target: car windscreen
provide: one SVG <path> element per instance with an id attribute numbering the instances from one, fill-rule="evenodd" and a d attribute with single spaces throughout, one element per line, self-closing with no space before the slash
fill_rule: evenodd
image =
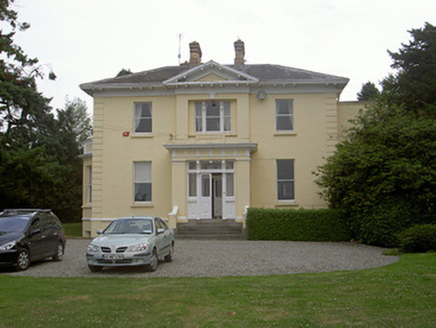
<path id="1" fill-rule="evenodd" d="M 152 234 L 154 230 L 153 229 L 153 223 L 151 219 L 118 219 L 109 225 L 104 232 L 104 234 Z"/>
<path id="2" fill-rule="evenodd" d="M 1 217 L 0 220 L 0 233 L 9 232 L 24 232 L 29 221 L 30 220 L 26 217 L 15 216 L 13 217 Z"/>

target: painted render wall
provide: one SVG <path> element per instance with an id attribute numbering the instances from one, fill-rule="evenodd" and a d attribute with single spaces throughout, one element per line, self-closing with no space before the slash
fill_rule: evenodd
<path id="1" fill-rule="evenodd" d="M 232 130 L 230 134 L 210 134 L 196 135 L 194 122 L 195 112 L 194 106 L 195 100 L 210 100 L 210 93 L 167 96 L 139 97 L 116 97 L 94 98 L 94 135 L 92 154 L 93 179 L 92 183 L 93 193 L 92 209 L 84 202 L 83 214 L 84 218 L 84 235 L 95 235 L 96 230 L 104 227 L 113 219 L 120 216 L 141 215 L 155 215 L 166 218 L 174 205 L 180 206 L 178 216 L 186 218 L 187 184 L 187 163 L 184 161 L 172 162 L 171 153 L 162 145 L 174 143 L 257 143 L 257 150 L 252 153 L 251 161 L 241 160 L 236 162 L 235 172 L 236 216 L 241 217 L 245 206 L 274 208 L 287 207 L 321 208 L 327 205 L 317 194 L 319 190 L 314 181 L 313 171 L 323 163 L 323 158 L 333 153 L 338 137 L 338 127 L 343 126 L 346 115 L 339 114 L 347 110 L 338 111 L 335 93 L 303 94 L 270 94 L 263 100 L 259 100 L 255 94 L 214 94 L 215 99 L 231 100 Z M 134 204 L 133 199 L 133 165 L 134 161 L 152 161 L 152 202 L 145 204 Z M 276 159 L 295 159 L 295 202 L 277 202 Z M 275 99 L 294 99 L 294 133 L 276 133 L 275 123 Z M 134 102 L 152 102 L 153 131 L 151 135 L 137 135 L 133 134 Z M 84 167 L 90 163 L 91 159 L 85 158 Z M 91 224 L 87 219 L 101 219 Z M 123 132 L 129 132 L 129 136 L 123 136 Z"/>
<path id="2" fill-rule="evenodd" d="M 313 171 L 323 163 L 323 157 L 328 157 L 330 140 L 326 137 L 328 123 L 327 111 L 329 103 L 336 100 L 336 94 L 284 94 L 280 95 L 268 95 L 265 100 L 260 101 L 253 95 L 251 99 L 252 108 L 251 115 L 251 141 L 258 143 L 257 151 L 253 153 L 251 165 L 251 206 L 256 207 L 276 208 L 287 207 L 322 208 L 326 206 L 325 202 L 317 196 L 319 189 L 314 181 Z M 295 202 L 277 202 L 276 169 L 276 159 L 295 159 Z M 275 123 L 275 99 L 293 99 L 294 107 L 294 133 L 284 133 L 276 132 Z"/>
<path id="3" fill-rule="evenodd" d="M 343 135 L 347 129 L 349 129 L 352 125 L 351 120 L 356 118 L 361 110 L 365 110 L 366 106 L 370 105 L 371 102 L 348 101 L 344 102 L 338 102 L 338 119 L 339 141 L 343 141 Z"/>

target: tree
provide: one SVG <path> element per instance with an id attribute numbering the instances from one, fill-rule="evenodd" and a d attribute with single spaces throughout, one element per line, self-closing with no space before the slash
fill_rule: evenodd
<path id="1" fill-rule="evenodd" d="M 383 91 L 374 104 L 359 115 L 354 126 L 348 132 L 345 141 L 338 145 L 336 153 L 326 161 L 325 165 L 319 167 L 317 183 L 323 188 L 321 195 L 329 203 L 330 207 L 345 210 L 355 239 L 365 243 L 384 246 L 395 246 L 397 233 L 413 225 L 424 223 L 436 223 L 436 104 L 436 83 L 435 28 L 428 23 L 423 30 L 411 30 L 413 40 L 398 53 L 390 53 L 394 61 L 393 67 L 399 70 L 398 74 L 389 76 L 382 81 Z"/>
<path id="2" fill-rule="evenodd" d="M 62 178 L 62 182 L 57 186 L 58 194 L 61 196 L 57 205 L 57 213 L 72 221 L 78 221 L 81 217 L 82 191 L 82 159 L 78 156 L 83 154 L 83 144 L 91 139 L 92 135 L 92 130 L 91 121 L 87 112 L 87 108 L 85 102 L 80 99 L 76 98 L 72 100 L 66 99 L 65 107 L 61 110 L 57 109 L 57 115 L 58 119 L 54 133 L 57 137 L 46 141 L 46 144 L 51 144 L 50 148 L 61 167 L 59 174 Z"/>
<path id="3" fill-rule="evenodd" d="M 124 68 L 115 76 L 118 77 L 119 77 L 132 74 L 131 70 L 129 69 L 124 69 Z"/>
<path id="4" fill-rule="evenodd" d="M 15 135 L 27 135 L 30 130 L 26 128 L 26 124 L 36 116 L 48 114 L 50 110 L 49 100 L 43 97 L 37 90 L 35 78 L 44 76 L 43 67 L 35 65 L 39 62 L 36 58 L 29 58 L 19 46 L 14 43 L 13 38 L 17 31 L 25 31 L 31 26 L 27 23 L 19 23 L 17 20 L 17 12 L 10 8 L 13 0 L 0 1 L 0 22 L 2 22 L 4 27 L 0 32 L 0 127 L 4 132 L 1 136 L 1 141 L 2 145 L 6 145 L 10 142 L 9 138 L 15 128 Z M 48 75 L 51 79 L 56 78 L 52 72 Z M 6 30 L 11 30 L 8 32 L 3 32 Z"/>
<path id="5" fill-rule="evenodd" d="M 413 112 L 417 115 L 429 115 L 436 118 L 436 27 L 428 23 L 421 29 L 412 29 L 410 32 L 413 39 L 406 45 L 402 43 L 402 48 L 397 53 L 388 51 L 393 60 L 392 68 L 396 69 L 398 73 L 389 76 L 382 81 L 383 92 L 383 96 L 386 101 L 398 105 L 404 104 L 406 109 Z"/>
<path id="6" fill-rule="evenodd" d="M 380 94 L 380 92 L 377 88 L 374 83 L 370 82 L 368 82 L 364 84 L 363 83 L 361 91 L 357 94 L 357 97 L 359 101 L 369 101 L 377 99 L 377 98 Z"/>
<path id="7" fill-rule="evenodd" d="M 395 243 L 395 234 L 414 224 L 432 222 L 436 216 L 436 145 L 436 121 L 423 118 L 415 118 L 413 114 L 401 108 L 388 107 L 377 104 L 358 117 L 345 142 L 339 144 L 335 155 L 327 159 L 327 163 L 319 169 L 318 184 L 324 188 L 322 195 L 328 202 L 332 208 L 346 210 L 350 219 L 349 223 L 356 239 L 366 243 L 392 247 Z"/>
<path id="8" fill-rule="evenodd" d="M 40 196 L 44 194 L 43 190 L 48 184 L 52 184 L 55 180 L 51 175 L 56 164 L 44 154 L 44 149 L 39 147 L 35 142 L 35 134 L 38 120 L 50 120 L 50 109 L 48 100 L 37 91 L 35 78 L 42 77 L 41 67 L 36 66 L 38 59 L 28 57 L 19 46 L 14 43 L 13 37 L 17 31 L 23 31 L 29 28 L 29 24 L 17 22 L 17 12 L 11 9 L 13 0 L 0 2 L 0 21 L 2 25 L 0 32 L 0 178 L 0 207 L 29 206 L 39 206 L 41 200 Z"/>
<path id="9" fill-rule="evenodd" d="M 24 23 L 20 24 L 17 20 L 17 12 L 11 9 L 14 0 L 0 2 L 0 20 L 3 24 L 0 34 L 0 209 L 10 207 L 35 207 L 52 208 L 63 221 L 76 221 L 81 219 L 82 166 L 79 156 L 83 142 L 89 138 L 92 132 L 84 101 L 77 99 L 71 101 L 67 100 L 64 110 L 57 110 L 57 120 L 53 115 L 47 98 L 37 91 L 36 79 L 43 77 L 43 67 L 36 65 L 38 60 L 29 58 L 18 45 L 14 44 L 13 37 L 17 31 L 29 28 L 29 24 Z M 49 72 L 49 78 L 55 79 L 54 72 Z"/>
<path id="10" fill-rule="evenodd" d="M 87 107 L 85 102 L 79 98 L 75 98 L 71 100 L 67 98 L 66 101 L 64 110 L 57 110 L 57 115 L 61 130 L 71 134 L 75 136 L 76 140 L 76 147 L 77 155 L 81 154 L 83 145 L 85 142 L 90 140 L 92 136 L 92 131 L 91 120 L 87 112 Z"/>

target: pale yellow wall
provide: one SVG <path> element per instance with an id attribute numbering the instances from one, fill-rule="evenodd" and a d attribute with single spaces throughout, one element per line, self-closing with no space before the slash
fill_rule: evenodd
<path id="1" fill-rule="evenodd" d="M 338 102 L 338 123 L 339 137 L 339 141 L 343 141 L 343 135 L 346 131 L 348 129 L 354 124 L 349 121 L 355 119 L 358 115 L 360 110 L 363 110 L 371 103 L 367 102 L 350 101 L 348 102 Z"/>
<path id="2" fill-rule="evenodd" d="M 236 217 L 241 218 L 246 206 L 275 208 L 286 207 L 321 208 L 327 205 L 318 197 L 319 187 L 315 184 L 313 173 L 334 150 L 338 135 L 338 127 L 344 126 L 348 116 L 353 116 L 359 106 L 341 106 L 338 112 L 335 94 L 269 94 L 264 100 L 260 100 L 253 94 L 213 94 L 213 99 L 231 101 L 232 131 L 228 134 L 195 134 L 195 101 L 210 100 L 211 96 L 207 93 L 192 95 L 187 94 L 162 97 L 129 97 L 97 98 L 94 102 L 94 136 L 92 164 L 93 168 L 93 198 L 92 209 L 84 208 L 84 218 L 105 219 L 109 221 L 84 221 L 84 231 L 90 231 L 94 236 L 96 229 L 104 228 L 113 218 L 132 215 L 155 215 L 166 218 L 174 205 L 179 207 L 178 218 L 187 217 L 187 161 L 209 159 L 210 151 L 204 151 L 204 157 L 194 150 L 184 151 L 183 156 L 172 160 L 171 152 L 162 145 L 174 143 L 257 143 L 257 150 L 250 155 L 231 150 L 213 150 L 214 159 L 235 160 Z M 276 159 L 295 159 L 295 203 L 281 203 L 277 202 Z M 133 165 L 134 161 L 152 161 L 152 202 L 148 204 L 134 204 L 133 199 Z M 134 102 L 152 102 L 153 131 L 151 135 L 135 135 L 133 131 Z M 293 99 L 294 117 L 294 131 L 290 133 L 276 132 L 275 99 Z M 90 160 L 85 158 L 84 169 Z M 123 132 L 130 132 L 128 137 L 123 136 Z"/>
<path id="3" fill-rule="evenodd" d="M 85 217 L 89 218 L 92 216 L 91 209 L 91 205 L 88 200 L 89 200 L 88 189 L 89 179 L 88 174 L 88 170 L 89 166 L 92 170 L 92 155 L 91 157 L 90 155 L 83 158 L 83 170 L 82 174 L 83 178 L 82 191 L 82 201 L 84 213 L 83 217 Z"/>
<path id="4" fill-rule="evenodd" d="M 187 168 L 186 161 L 179 161 L 172 163 L 171 171 L 173 184 L 174 188 L 167 190 L 168 196 L 171 196 L 172 200 L 172 205 L 179 206 L 178 217 L 186 218 L 187 214 Z"/>
<path id="5" fill-rule="evenodd" d="M 83 178 L 82 193 L 82 218 L 87 219 L 88 219 L 92 218 L 92 206 L 93 205 L 88 202 L 88 177 L 87 170 L 89 166 L 92 166 L 92 157 L 89 155 L 83 157 L 83 170 L 82 174 Z M 85 236 L 90 236 L 91 227 L 83 222 L 82 229 L 82 235 Z M 87 147 L 90 148 L 90 146 Z"/>
<path id="6" fill-rule="evenodd" d="M 263 100 L 258 100 L 255 96 L 251 96 L 251 141 L 258 143 L 258 150 L 252 155 L 251 176 L 251 206 L 272 208 L 285 206 L 290 207 L 318 208 L 327 206 L 316 193 L 320 190 L 314 182 L 313 173 L 319 165 L 323 164 L 323 156 L 328 155 L 328 145 L 329 141 L 326 136 L 326 131 L 330 120 L 327 116 L 327 105 L 332 97 L 332 94 L 295 94 L 293 95 L 269 95 Z M 295 159 L 295 204 L 277 201 L 276 164 L 276 159 Z M 284 133 L 276 132 L 275 99 L 293 99 L 294 117 L 294 133 Z"/>
<path id="7" fill-rule="evenodd" d="M 174 98 L 158 97 L 128 97 L 124 98 L 103 98 L 103 104 L 104 127 L 102 132 L 104 141 L 102 160 L 103 164 L 102 185 L 103 194 L 101 201 L 102 212 L 99 218 L 113 218 L 129 215 L 155 215 L 166 217 L 171 210 L 171 167 L 170 154 L 162 145 L 169 142 L 175 126 L 175 103 Z M 146 204 L 134 203 L 133 186 L 133 162 L 152 161 L 152 202 Z M 134 109 L 134 102 L 152 102 L 152 135 L 136 135 L 133 129 Z M 128 137 L 123 136 L 123 132 L 130 132 Z"/>
<path id="8" fill-rule="evenodd" d="M 82 236 L 85 237 L 94 237 L 97 235 L 96 231 L 105 229 L 112 221 L 110 220 L 104 220 L 100 221 L 96 220 L 92 221 L 85 219 L 82 222 Z"/>
<path id="9" fill-rule="evenodd" d="M 206 76 L 205 76 L 202 78 L 198 79 L 198 81 L 211 82 L 219 81 L 223 81 L 223 77 L 220 76 L 216 74 L 210 74 Z"/>

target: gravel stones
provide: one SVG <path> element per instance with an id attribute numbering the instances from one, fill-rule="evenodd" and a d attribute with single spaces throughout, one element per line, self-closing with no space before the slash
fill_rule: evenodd
<path id="1" fill-rule="evenodd" d="M 34 263 L 27 271 L 15 272 L 1 268 L 0 274 L 19 276 L 58 277 L 131 277 L 140 278 L 163 277 L 212 277 L 235 276 L 259 276 L 300 273 L 354 270 L 374 268 L 390 264 L 399 261 L 399 256 L 383 256 L 382 248 L 350 243 L 267 241 L 251 241 L 241 240 L 237 241 L 203 240 L 176 240 L 175 251 L 173 263 L 160 262 L 156 272 L 147 272 L 140 268 L 107 268 L 100 273 L 93 273 L 88 270 L 85 254 L 89 239 L 68 239 L 65 256 L 62 262 L 54 262 L 50 260 Z"/>

